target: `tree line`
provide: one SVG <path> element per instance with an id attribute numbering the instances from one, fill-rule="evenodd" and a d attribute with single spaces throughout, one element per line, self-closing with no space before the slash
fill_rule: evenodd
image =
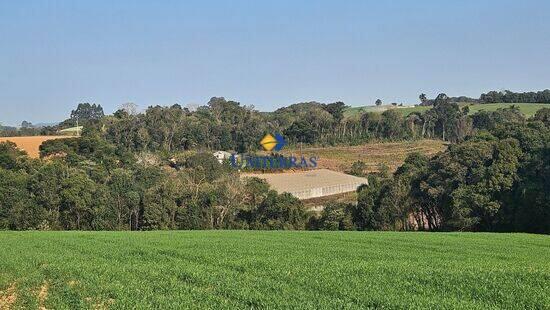
<path id="1" fill-rule="evenodd" d="M 491 91 L 487 93 L 481 94 L 480 99 L 482 103 L 543 103 L 550 103 L 550 90 L 546 88 L 546 90 L 534 92 L 513 92 L 508 90 L 502 91 Z"/>
<path id="2" fill-rule="evenodd" d="M 531 120 L 526 120 L 513 109 L 505 109 L 492 112 L 480 112 L 473 117 L 478 130 L 462 142 L 450 145 L 447 150 L 432 158 L 419 154 L 411 154 L 394 174 L 369 175 L 369 186 L 358 189 L 358 200 L 356 204 L 335 204 L 325 208 L 316 224 L 319 229 L 348 230 L 419 230 L 442 231 L 508 231 L 542 233 L 550 234 L 550 108 L 541 109 Z M 356 163 L 352 172 L 362 175 L 361 163 Z"/>
<path id="3" fill-rule="evenodd" d="M 249 106 L 243 106 L 238 102 L 214 97 L 205 105 L 193 110 L 176 104 L 168 107 L 158 106 L 151 106 L 142 113 L 129 112 L 128 108 L 119 109 L 113 115 L 87 120 L 81 117 L 81 122 L 87 131 L 96 133 L 112 143 L 134 152 L 150 151 L 154 152 L 163 151 L 167 152 L 193 150 L 222 150 L 238 152 L 251 152 L 260 149 L 258 141 L 267 133 L 281 133 L 291 145 L 304 144 L 326 146 L 339 144 L 354 145 L 376 140 L 381 141 L 394 141 L 426 138 L 441 139 L 454 142 L 463 140 L 473 129 L 467 107 L 461 108 L 458 104 L 449 101 L 445 94 L 441 94 L 435 99 L 434 108 L 423 113 L 417 112 L 404 117 L 398 110 L 392 109 L 379 113 L 370 112 L 343 117 L 347 106 L 342 102 L 327 103 L 309 102 L 295 104 L 270 112 L 260 112 Z"/>
<path id="4" fill-rule="evenodd" d="M 9 142 L 0 143 L 0 229 L 21 230 L 35 229 L 46 230 L 133 230 L 180 229 L 306 229 L 308 215 L 303 205 L 298 199 L 287 193 L 279 194 L 270 188 L 266 182 L 256 178 L 241 180 L 234 169 L 220 163 L 209 153 L 191 152 L 172 158 L 165 158 L 158 154 L 147 153 L 139 154 L 130 153 L 98 136 L 90 135 L 83 137 L 49 141 L 42 146 L 42 154 L 48 159 L 31 159 Z"/>
<path id="5" fill-rule="evenodd" d="M 0 144 L 0 229 L 70 229 L 105 230 L 192 229 L 282 229 L 443 230 L 509 231 L 549 232 L 549 169 L 550 109 L 540 109 L 533 118 L 527 119 L 514 107 L 470 115 L 442 93 L 435 100 L 435 107 L 423 113 L 413 113 L 405 117 L 392 109 L 380 114 L 366 113 L 356 116 L 356 123 L 343 117 L 344 103 L 302 103 L 283 108 L 271 113 L 260 113 L 252 108 L 221 98 L 213 98 L 208 105 L 192 111 L 177 105 L 169 107 L 151 107 L 139 114 L 128 105 L 109 116 L 86 112 L 90 117 L 77 116 L 85 128 L 82 137 L 47 141 L 41 147 L 41 159 L 31 159 L 9 142 Z M 370 186 L 359 189 L 357 204 L 327 206 L 320 216 L 307 212 L 301 202 L 289 194 L 278 194 L 260 179 L 241 179 L 228 165 L 219 163 L 212 155 L 211 149 L 246 151 L 258 148 L 258 138 L 269 132 L 283 132 L 290 143 L 352 143 L 377 139 L 393 139 L 438 138 L 452 142 L 449 149 L 433 158 L 412 154 L 394 174 L 370 175 Z M 87 105 L 74 111 L 99 108 Z M 353 173 L 363 173 L 358 162 Z"/>
<path id="6" fill-rule="evenodd" d="M 546 104 L 550 103 L 550 92 L 549 88 L 544 90 L 535 92 L 514 92 L 509 90 L 499 91 L 490 91 L 486 93 L 482 93 L 478 99 L 465 96 L 449 97 L 449 102 L 462 103 L 477 103 L 481 104 L 494 103 L 542 103 Z M 424 93 L 419 95 L 419 97 L 421 106 L 430 106 L 434 105 L 435 101 L 434 99 L 428 99 Z M 376 103 L 378 106 L 378 99 Z"/>

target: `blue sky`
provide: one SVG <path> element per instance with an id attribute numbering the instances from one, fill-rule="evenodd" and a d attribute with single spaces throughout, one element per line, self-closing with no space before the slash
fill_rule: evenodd
<path id="1" fill-rule="evenodd" d="M 0 123 L 15 125 L 26 119 L 35 123 L 64 120 L 79 102 L 100 103 L 108 114 L 125 102 L 134 102 L 142 109 L 150 105 L 205 104 L 211 96 L 222 96 L 268 111 L 293 103 L 314 100 L 323 102 L 342 101 L 353 106 L 373 104 L 377 97 L 386 102 L 417 103 L 421 91 L 432 97 L 441 91 L 451 95 L 477 96 L 488 90 L 539 90 L 550 87 L 550 33 L 549 2 L 537 1 L 238 1 L 5 1 L 0 2 Z"/>

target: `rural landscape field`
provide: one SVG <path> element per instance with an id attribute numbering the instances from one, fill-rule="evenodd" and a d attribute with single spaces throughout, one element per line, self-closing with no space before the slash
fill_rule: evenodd
<path id="1" fill-rule="evenodd" d="M 513 106 L 517 107 L 521 112 L 527 116 L 532 116 L 539 110 L 545 107 L 545 104 L 517 103 L 502 103 L 480 104 L 465 103 L 460 106 L 468 106 L 470 115 L 483 110 L 488 112 L 495 111 L 498 109 L 509 108 Z M 364 106 L 352 107 L 346 110 L 345 115 L 348 117 L 352 117 L 362 113 L 369 112 L 381 113 L 387 110 L 395 109 L 397 111 L 401 113 L 405 116 L 415 112 L 422 113 L 432 108 L 429 106 L 412 106 L 408 105 L 400 106 L 384 105 L 386 106 Z"/>
<path id="2" fill-rule="evenodd" d="M 0 1 L 0 141 L 0 310 L 234 309 L 550 309 L 550 39 L 550 1 L 535 0 L 511 1 L 248 1 L 128 1 Z"/>
<path id="3" fill-rule="evenodd" d="M 195 308 L 345 308 L 350 309 L 383 308 L 545 309 L 550 305 L 548 286 L 550 279 L 550 238 L 546 236 L 515 234 L 351 232 L 286 232 L 197 231 L 193 232 L 6 232 L 0 233 L 0 289 L 0 309 L 73 309 L 78 308 L 101 309 L 179 308 L 183 305 L 191 305 Z"/>
<path id="4" fill-rule="evenodd" d="M 26 136 L 21 137 L 0 137 L 0 142 L 12 142 L 16 144 L 19 149 L 23 150 L 32 158 L 39 158 L 39 149 L 43 142 L 50 140 L 67 138 L 68 136 Z"/>
<path id="5" fill-rule="evenodd" d="M 319 157 L 319 167 L 342 172 L 348 171 L 354 162 L 361 161 L 365 163 L 366 167 L 365 172 L 378 172 L 382 164 L 393 170 L 403 164 L 406 157 L 411 154 L 417 152 L 432 156 L 446 149 L 446 144 L 440 140 L 421 139 L 423 140 L 392 142 L 377 142 L 356 146 L 338 146 L 290 148 L 283 151 L 282 154 L 296 154 L 308 157 L 313 156 Z"/>

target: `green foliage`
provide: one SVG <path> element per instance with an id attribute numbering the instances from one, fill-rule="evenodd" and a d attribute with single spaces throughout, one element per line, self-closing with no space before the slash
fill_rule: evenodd
<path id="1" fill-rule="evenodd" d="M 472 119 L 474 127 L 480 129 L 492 130 L 496 128 L 498 124 L 509 123 L 521 123 L 525 122 L 525 118 L 518 108 L 514 106 L 509 107 L 511 108 L 496 109 L 498 110 L 489 112 L 483 110 L 476 113 L 472 115 Z"/>
<path id="2" fill-rule="evenodd" d="M 550 90 L 546 89 L 546 90 L 535 92 L 530 92 L 518 93 L 507 90 L 503 91 L 491 91 L 487 93 L 481 94 L 480 101 L 484 103 L 494 103 L 498 102 L 511 103 L 523 102 L 524 103 L 550 103 Z"/>
<path id="3" fill-rule="evenodd" d="M 17 171 L 11 171 L 0 167 L 0 230 L 7 229 L 33 229 L 39 225 L 44 216 L 42 211 L 29 196 L 29 193 L 26 188 L 29 177 L 27 173 L 21 170 Z"/>
<path id="4" fill-rule="evenodd" d="M 387 110 L 382 113 L 380 125 L 380 133 L 381 135 L 390 139 L 400 138 L 403 134 L 403 117 L 397 111 L 393 110 Z"/>
<path id="5" fill-rule="evenodd" d="M 333 118 L 335 123 L 337 124 L 341 122 L 343 118 L 344 114 L 343 113 L 346 107 L 346 105 L 342 102 L 336 102 L 334 103 L 326 104 L 323 108 L 332 115 Z"/>
<path id="6" fill-rule="evenodd" d="M 300 230 L 305 228 L 307 220 L 307 215 L 302 203 L 295 197 L 288 193 L 284 193 L 279 195 L 271 189 L 267 194 L 265 198 L 254 212 L 253 219 L 252 228 L 257 229 Z"/>
<path id="7" fill-rule="evenodd" d="M 396 109 L 378 113 L 368 112 L 353 118 L 344 118 L 345 105 L 341 102 L 326 104 L 311 102 L 292 105 L 267 114 L 222 98 L 212 98 L 207 106 L 191 111 L 178 105 L 149 107 L 143 115 L 122 110 L 111 116 L 90 120 L 82 137 L 47 141 L 42 144 L 40 151 L 45 160 L 31 160 L 12 143 L 0 143 L 0 199 L 0 229 L 136 230 L 179 229 L 312 229 L 521 231 L 548 233 L 549 212 L 548 157 L 550 134 L 545 109 L 527 121 L 516 107 L 476 113 L 472 117 L 443 93 L 433 100 L 434 107 L 424 113 L 413 113 L 404 118 Z M 310 220 L 302 202 L 287 193 L 279 194 L 271 190 L 265 181 L 254 179 L 241 180 L 237 172 L 226 163 L 220 163 L 211 155 L 211 149 L 251 150 L 258 147 L 258 139 L 266 133 L 282 132 L 290 143 L 357 143 L 370 139 L 398 140 L 421 137 L 435 137 L 452 142 L 448 150 L 431 159 L 414 153 L 392 175 L 388 167 L 381 166 L 377 175 L 369 175 L 370 185 L 359 189 L 357 205 L 328 204 L 319 217 Z M 365 163 L 355 162 L 349 172 L 363 177 L 366 169 Z"/>
<path id="8" fill-rule="evenodd" d="M 104 111 L 100 104 L 80 103 L 75 110 L 71 111 L 70 115 L 71 119 L 82 121 L 93 120 L 100 120 L 104 115 Z"/>
<path id="9" fill-rule="evenodd" d="M 325 207 L 322 212 L 317 224 L 317 229 L 322 230 L 355 230 L 355 226 L 353 220 L 352 213 L 353 209 L 353 205 L 340 203 L 335 204 L 330 204 Z"/>
<path id="10" fill-rule="evenodd" d="M 25 161 L 25 157 L 26 153 L 18 149 L 16 145 L 12 142 L 8 141 L 6 142 L 0 142 L 0 168 L 9 169 L 17 169 L 21 167 L 23 161 Z"/>
<path id="11" fill-rule="evenodd" d="M 192 152 L 173 154 L 135 154 L 110 143 L 96 134 L 92 133 L 82 137 L 44 143 L 41 148 L 42 156 L 49 156 L 48 160 L 30 160 L 11 143 L 0 143 L 0 229 L 128 230 L 253 228 L 258 229 L 304 229 L 307 217 L 303 204 L 289 194 L 280 195 L 270 190 L 266 182 L 253 179 L 242 182 L 235 170 L 225 163 L 219 163 L 211 153 L 201 152 Z"/>
<path id="12" fill-rule="evenodd" d="M 362 161 L 357 161 L 353 163 L 350 169 L 347 173 L 353 175 L 361 177 L 363 177 L 365 176 L 365 172 L 367 168 L 367 164 Z"/>
<path id="13" fill-rule="evenodd" d="M 527 122 L 522 118 L 517 118 L 514 111 L 497 111 L 495 114 L 512 116 L 503 118 L 493 125 L 491 132 L 482 130 L 473 136 L 468 136 L 464 142 L 450 145 L 448 150 L 431 159 L 419 154 L 412 153 L 391 177 L 369 175 L 369 186 L 358 189 L 358 201 L 355 209 L 351 211 L 354 225 L 361 230 L 405 230 L 418 229 L 422 230 L 519 231 L 542 233 L 550 233 L 550 212 L 549 203 L 550 183 L 548 179 L 549 164 L 550 129 L 539 120 Z"/>
<path id="14" fill-rule="evenodd" d="M 546 125 L 544 126 L 550 127 L 550 108 L 544 108 L 539 110 L 538 110 L 533 117 L 533 120 L 542 122 Z"/>

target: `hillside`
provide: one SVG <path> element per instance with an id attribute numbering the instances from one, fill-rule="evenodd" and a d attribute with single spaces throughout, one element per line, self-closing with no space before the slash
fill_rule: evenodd
<path id="1" fill-rule="evenodd" d="M 470 109 L 469 115 L 473 114 L 481 110 L 494 111 L 500 108 L 509 107 L 513 105 L 519 107 L 520 111 L 528 117 L 532 116 L 540 109 L 544 107 L 550 107 L 550 104 L 521 103 L 493 103 L 491 104 L 464 104 L 460 106 L 468 105 Z M 413 112 L 422 112 L 432 108 L 425 106 L 403 106 L 403 107 L 387 105 L 381 106 L 374 106 L 352 107 L 348 108 L 345 112 L 345 117 L 350 117 L 360 113 L 371 112 L 382 112 L 389 109 L 396 109 L 405 116 Z"/>
<path id="2" fill-rule="evenodd" d="M 8 141 L 12 142 L 16 144 L 18 148 L 24 151 L 32 158 L 38 158 L 40 154 L 39 149 L 42 143 L 49 140 L 71 138 L 68 136 L 22 136 L 20 137 L 0 137 L 0 142 L 4 142 Z"/>
<path id="3" fill-rule="evenodd" d="M 0 308 L 65 309 L 87 308 L 108 309 L 153 308 L 157 309 L 186 308 L 340 308 L 344 305 L 348 308 L 501 308 L 546 308 L 550 303 L 547 286 L 550 275 L 550 240 L 547 236 L 519 234 L 455 233 L 331 232 L 235 231 L 193 231 L 157 232 L 0 232 L 0 297 Z"/>
<path id="4" fill-rule="evenodd" d="M 349 170 L 354 162 L 359 161 L 363 161 L 367 166 L 367 172 L 373 172 L 378 171 L 380 164 L 386 165 L 393 171 L 403 163 L 405 159 L 410 153 L 417 152 L 427 155 L 433 155 L 446 149 L 445 143 L 440 140 L 434 140 L 422 139 L 424 140 L 403 141 L 399 142 L 369 143 L 358 146 L 311 147 L 304 147 L 302 150 L 298 149 L 283 149 L 282 153 L 287 155 L 291 154 L 298 155 L 302 154 L 306 157 L 315 156 L 319 157 L 319 168 L 324 168 L 342 172 Z"/>

